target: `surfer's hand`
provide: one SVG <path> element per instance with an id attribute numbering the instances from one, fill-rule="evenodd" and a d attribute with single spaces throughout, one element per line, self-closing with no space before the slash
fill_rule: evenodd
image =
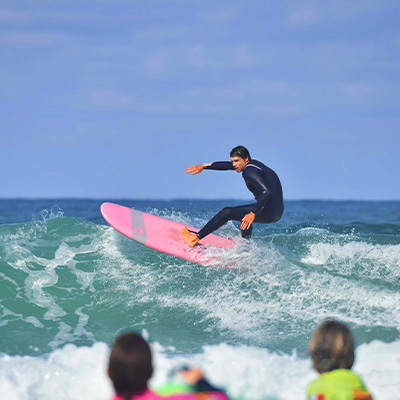
<path id="1" fill-rule="evenodd" d="M 192 172 L 192 175 L 198 174 L 198 173 L 202 172 L 204 167 L 203 164 L 199 164 L 201 165 L 191 165 L 191 167 L 187 168 L 185 172 L 185 173 L 189 173 Z"/>
<path id="2" fill-rule="evenodd" d="M 253 212 L 249 212 L 251 213 L 246 214 L 242 220 L 241 227 L 242 230 L 245 230 L 249 228 L 253 222 L 255 218 L 255 214 Z"/>
<path id="3" fill-rule="evenodd" d="M 195 368 L 191 368 L 189 369 L 185 369 L 180 371 L 180 373 L 186 382 L 190 384 L 190 385 L 194 385 L 198 382 L 204 377 L 202 371 L 199 369 Z"/>

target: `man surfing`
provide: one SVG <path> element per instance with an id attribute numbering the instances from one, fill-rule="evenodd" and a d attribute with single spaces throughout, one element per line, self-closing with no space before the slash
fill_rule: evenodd
<path id="1" fill-rule="evenodd" d="M 249 151 L 243 146 L 237 146 L 230 152 L 231 162 L 217 162 L 194 165 L 186 169 L 186 173 L 199 174 L 203 169 L 220 170 L 236 170 L 239 174 L 241 171 L 247 187 L 253 194 L 257 202 L 252 204 L 234 207 L 225 207 L 216 215 L 197 233 L 190 231 L 185 227 L 182 231 L 182 237 L 190 247 L 194 247 L 200 240 L 221 227 L 227 222 L 231 220 L 241 222 L 241 232 L 243 238 L 250 238 L 252 231 L 252 223 L 270 223 L 277 222 L 281 217 L 284 210 L 282 188 L 279 178 L 273 170 L 256 160 L 252 160 Z"/>

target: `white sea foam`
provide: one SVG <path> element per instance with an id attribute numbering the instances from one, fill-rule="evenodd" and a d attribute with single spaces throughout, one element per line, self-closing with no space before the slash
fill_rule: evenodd
<path id="1" fill-rule="evenodd" d="M 292 321 L 291 326 L 301 327 L 313 325 L 327 317 L 334 318 L 356 325 L 371 327 L 375 326 L 400 329 L 399 321 L 400 311 L 400 294 L 391 288 L 379 287 L 367 282 L 360 285 L 359 281 L 318 269 L 304 269 L 287 259 L 271 244 L 264 244 L 262 248 L 255 242 L 238 241 L 233 249 L 211 252 L 215 257 L 223 260 L 222 265 L 231 265 L 229 270 L 220 270 L 221 263 L 200 270 L 199 276 L 206 281 L 196 283 L 197 291 L 181 290 L 173 287 L 174 283 L 190 284 L 190 280 L 196 267 L 169 265 L 158 265 L 154 269 L 154 262 L 147 265 L 143 264 L 145 257 L 141 257 L 142 264 L 133 264 L 128 255 L 123 254 L 119 245 L 120 235 L 107 231 L 103 246 L 104 257 L 110 260 L 110 267 L 106 270 L 108 283 L 113 282 L 113 290 L 117 290 L 129 305 L 154 301 L 160 309 L 169 309 L 196 316 L 198 322 L 204 322 L 209 331 L 224 335 L 225 338 L 232 337 L 258 345 L 269 341 L 271 330 L 279 329 L 285 321 Z M 151 251 L 143 247 L 136 246 L 138 250 Z M 108 305 L 112 305 L 112 298 L 107 298 Z M 215 279 L 206 280 L 208 276 L 215 276 Z"/>
<path id="2" fill-rule="evenodd" d="M 345 243 L 315 243 L 308 246 L 308 254 L 300 260 L 307 264 L 322 266 L 327 269 L 337 271 L 344 275 L 356 274 L 362 276 L 383 280 L 390 282 L 398 282 L 400 278 L 400 245 L 379 245 L 363 242 L 352 241 Z"/>
<path id="3" fill-rule="evenodd" d="M 86 291 L 95 292 L 93 285 L 96 273 L 79 268 L 79 263 L 75 258 L 97 251 L 98 245 L 96 236 L 77 234 L 58 238 L 56 234 L 58 228 L 63 227 L 65 220 L 55 225 L 56 227 L 49 237 L 45 235 L 48 231 L 47 222 L 21 225 L 18 229 L 19 235 L 12 235 L 13 239 L 3 249 L 3 261 L 7 263 L 9 269 L 19 271 L 20 284 L 3 273 L 3 274 L 9 284 L 16 286 L 16 297 L 24 300 L 28 306 L 24 312 L 36 314 L 27 316 L 12 311 L 14 305 L 8 302 L 6 307 L 0 303 L 0 325 L 5 326 L 11 321 L 21 320 L 32 325 L 36 328 L 46 328 L 46 321 L 56 322 L 59 328 L 53 339 L 49 341 L 49 346 L 55 348 L 69 341 L 73 341 L 80 337 L 94 341 L 94 335 L 85 328 L 88 323 L 89 315 L 84 312 L 82 307 L 78 307 L 75 312 L 76 326 L 63 308 L 64 296 L 54 293 L 54 288 L 70 294 L 78 285 L 80 294 Z M 60 273 L 67 269 L 76 278 L 75 283 L 72 279 L 65 283 L 59 283 Z M 45 219 L 58 218 L 58 214 L 51 213 L 50 217 Z M 93 243 L 79 245 L 79 241 L 89 241 Z M 23 233 L 24 229 L 31 233 L 27 236 Z M 67 324 L 64 317 L 68 317 L 69 321 Z M 47 251 L 42 255 L 42 249 Z"/>
<path id="4" fill-rule="evenodd" d="M 313 227 L 305 227 L 307 228 L 302 228 L 295 233 L 295 235 L 325 235 L 329 236 L 333 234 L 332 233 L 325 229 Z"/>
<path id="5" fill-rule="evenodd" d="M 299 286 L 293 292 L 288 303 L 293 316 L 297 313 L 303 321 L 322 320 L 327 317 L 336 318 L 346 322 L 370 326 L 394 327 L 400 330 L 400 293 L 396 290 L 385 288 L 376 289 L 372 284 L 365 284 L 361 285 L 356 281 L 349 280 L 344 277 L 336 276 L 318 271 L 301 277 Z"/>
<path id="6" fill-rule="evenodd" d="M 26 244 L 23 240 L 22 243 L 16 241 L 5 248 L 6 252 L 4 258 L 7 263 L 15 269 L 26 273 L 25 284 L 25 294 L 29 302 L 47 310 L 44 315 L 44 319 L 52 319 L 64 316 L 66 313 L 56 302 L 52 295 L 46 292 L 46 288 L 55 285 L 58 280 L 58 276 L 55 270 L 63 261 L 56 258 L 51 260 L 36 256 L 29 248 L 25 247 Z M 36 266 L 40 266 L 40 269 L 35 269 Z"/>
<path id="7" fill-rule="evenodd" d="M 17 320 L 21 320 L 38 328 L 44 328 L 44 326 L 36 317 L 32 316 L 25 317 L 20 313 L 16 313 L 10 310 L 4 306 L 5 305 L 0 304 L 1 315 L 0 324 L 0 328 L 1 326 L 5 326 L 10 322 L 8 321 Z"/>
<path id="8" fill-rule="evenodd" d="M 291 355 L 280 354 L 256 347 L 248 346 L 232 346 L 225 344 L 204 347 L 201 353 L 193 355 L 179 355 L 171 356 L 171 348 L 166 348 L 155 342 L 153 348 L 155 367 L 155 374 L 150 383 L 151 387 L 157 387 L 170 379 L 170 372 L 180 366 L 187 365 L 200 366 L 213 384 L 225 388 L 232 398 L 259 399 L 304 399 L 307 384 L 318 375 L 312 370 L 310 358 L 299 358 L 294 351 Z M 110 382 L 106 375 L 107 361 L 109 349 L 105 343 L 97 343 L 90 347 L 77 347 L 73 345 L 67 345 L 50 353 L 48 357 L 16 356 L 0 355 L 0 386 L 3 398 L 13 398 L 21 400 L 54 399 L 54 394 L 60 400 L 82 399 L 105 400 L 111 398 L 113 391 Z M 354 371 L 360 374 L 376 400 L 396 399 L 400 390 L 400 341 L 389 343 L 375 341 L 357 347 Z"/>
<path id="9" fill-rule="evenodd" d="M 0 385 L 2 397 L 21 400 L 46 399 L 91 399 L 106 399 L 110 397 L 111 387 L 106 377 L 105 367 L 108 350 L 104 343 L 98 343 L 89 348 L 85 347 L 78 348 L 73 345 L 68 345 L 61 349 L 55 350 L 47 357 L 15 356 L 9 356 L 5 355 L 0 358 Z"/>
<path id="10" fill-rule="evenodd" d="M 48 344 L 53 350 L 68 342 L 93 341 L 97 333 L 91 322 L 97 317 L 89 308 L 115 309 L 119 317 L 137 306 L 149 305 L 152 321 L 169 312 L 172 316 L 166 318 L 167 324 L 174 320 L 174 314 L 182 313 L 182 327 L 195 321 L 200 324 L 205 333 L 199 340 L 199 347 L 212 332 L 223 341 L 231 339 L 236 343 L 262 345 L 270 340 L 273 332 L 277 338 L 283 325 L 304 333 L 305 328 L 329 317 L 368 328 L 378 327 L 400 329 L 400 293 L 391 286 L 380 285 L 382 281 L 394 282 L 398 273 L 399 245 L 375 247 L 365 242 L 348 242 L 344 244 L 311 244 L 307 255 L 301 261 L 312 267 L 304 268 L 283 255 L 271 242 L 237 240 L 234 249 L 215 250 L 215 256 L 231 267 L 227 270 L 221 269 L 221 263 L 205 268 L 159 253 L 130 241 L 109 227 L 95 227 L 93 233 L 91 225 L 86 224 L 87 234 L 78 233 L 70 227 L 71 235 L 57 239 L 53 236 L 45 248 L 50 249 L 48 258 L 35 254 L 35 249 L 24 236 L 4 247 L 6 263 L 19 273 L 27 275 L 18 284 L 14 277 L 5 280 L 19 298 L 26 299 L 27 309 L 22 316 L 12 302 L 0 303 L 0 325 L 6 325 L 18 319 L 38 329 L 48 328 Z M 348 273 L 341 259 L 353 262 L 356 253 L 368 258 L 369 269 L 356 268 Z M 385 275 L 380 275 L 376 272 L 382 255 L 387 262 Z M 359 275 L 377 278 L 378 282 L 360 282 Z M 90 259 L 90 268 L 83 267 L 78 259 Z M 133 323 L 151 320 L 136 315 Z M 75 302 L 75 296 L 82 296 L 86 303 Z M 62 280 L 62 273 L 68 270 L 68 279 Z M 64 293 L 71 297 L 66 302 Z M 65 226 L 59 223 L 56 228 Z"/>

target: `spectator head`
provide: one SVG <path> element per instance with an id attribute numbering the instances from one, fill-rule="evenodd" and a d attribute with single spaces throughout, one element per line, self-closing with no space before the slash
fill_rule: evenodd
<path id="1" fill-rule="evenodd" d="M 315 370 L 321 373 L 343 368 L 344 369 L 351 369 L 354 362 L 354 351 L 353 338 L 350 329 L 345 325 L 333 320 L 328 320 L 320 325 L 315 332 L 311 340 L 309 347 Z"/>
<path id="2" fill-rule="evenodd" d="M 151 352 L 149 345 L 138 333 L 125 333 L 118 337 L 113 346 L 109 358 L 108 373 L 113 383 L 116 393 L 124 398 L 129 399 L 135 394 L 139 394 L 146 390 L 148 381 L 152 375 L 153 371 Z"/>

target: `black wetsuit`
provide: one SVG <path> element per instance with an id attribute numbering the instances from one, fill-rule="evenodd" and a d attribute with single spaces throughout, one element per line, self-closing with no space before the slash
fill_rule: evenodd
<path id="1" fill-rule="evenodd" d="M 242 173 L 244 179 L 247 187 L 253 194 L 257 202 L 252 204 L 234 207 L 227 207 L 223 209 L 208 222 L 196 235 L 201 239 L 218 229 L 230 220 L 237 221 L 242 221 L 245 215 L 251 212 L 255 214 L 254 222 L 263 223 L 268 223 L 277 222 L 281 217 L 284 210 L 282 189 L 280 181 L 277 175 L 273 170 L 256 160 L 250 160 Z M 219 170 L 234 170 L 232 162 L 216 162 L 204 165 L 204 169 Z M 242 231 L 242 237 L 250 237 L 252 232 L 252 225 L 247 229 Z"/>

